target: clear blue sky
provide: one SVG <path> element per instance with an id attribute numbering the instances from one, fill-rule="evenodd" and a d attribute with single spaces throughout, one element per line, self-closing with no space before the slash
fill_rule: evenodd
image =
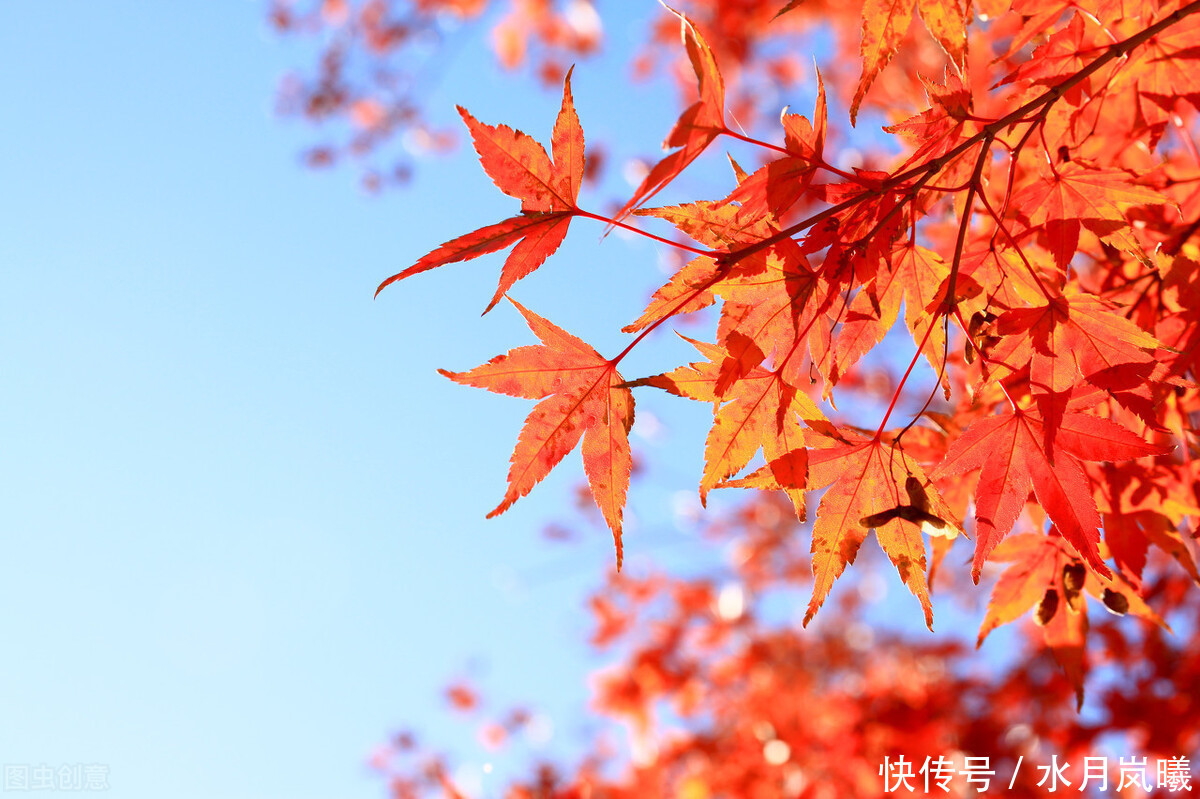
<path id="1" fill-rule="evenodd" d="M 571 488 L 582 476 L 577 456 L 498 521 L 482 518 L 503 494 L 507 457 L 529 404 L 451 385 L 435 368 L 465 369 L 532 338 L 511 308 L 478 317 L 495 286 L 499 257 L 448 267 L 371 298 L 375 285 L 443 240 L 513 213 L 515 203 L 492 188 L 469 152 L 420 167 L 412 189 L 367 197 L 348 171 L 315 173 L 299 166 L 297 154 L 314 135 L 273 115 L 273 92 L 281 73 L 312 60 L 307 45 L 276 40 L 258 3 L 7 3 L 0 12 L 3 145 L 0 154 L 0 532 L 0 764 L 106 764 L 113 797 L 379 797 L 385 788 L 362 764 L 372 747 L 398 726 L 414 725 L 451 744 L 464 729 L 443 724 L 441 688 L 453 677 L 471 676 L 501 701 L 530 701 L 555 717 L 557 741 L 568 739 L 586 694 L 582 597 L 613 554 L 605 533 L 572 550 L 548 550 L 538 533 L 546 521 L 570 517 Z M 655 245 L 608 237 L 584 223 L 545 270 L 513 291 L 521 301 L 610 352 L 660 276 Z M 671 413 L 672 429 L 640 447 L 657 451 L 666 488 L 635 489 L 627 553 L 632 563 L 687 541 L 669 529 L 668 491 L 696 485 L 706 409 L 648 397 L 638 405 L 642 420 Z M 483 43 L 468 39 L 428 103 L 435 118 L 451 123 L 457 101 L 487 122 L 508 122 L 546 140 L 559 97 L 497 75 Z M 638 26 L 609 29 L 609 56 L 575 70 L 575 95 L 588 138 L 629 141 L 631 151 L 651 151 L 670 125 L 671 101 L 654 102 L 631 123 L 622 66 Z M 673 357 L 630 361 L 630 373 L 650 373 L 689 354 L 681 344 Z"/>

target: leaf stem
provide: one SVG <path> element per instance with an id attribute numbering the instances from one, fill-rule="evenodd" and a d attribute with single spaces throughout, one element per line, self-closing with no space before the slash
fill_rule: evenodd
<path id="1" fill-rule="evenodd" d="M 886 412 L 874 436 L 874 441 L 880 441 L 886 425 L 902 394 L 905 384 L 916 364 L 922 355 L 933 329 L 939 325 L 944 314 L 940 314 L 932 320 L 905 372 L 892 397 Z"/>
<path id="2" fill-rule="evenodd" d="M 836 167 L 819 158 L 813 159 L 783 147 L 751 137 L 727 128 L 722 133 L 733 138 L 755 145 L 778 152 L 786 156 L 806 161 L 816 168 L 823 169 L 851 182 L 861 185 L 867 185 L 859 176 Z"/>
<path id="3" fill-rule="evenodd" d="M 614 367 L 654 330 L 668 320 L 674 317 L 683 307 L 724 278 L 726 272 L 731 264 L 722 264 L 709 279 L 699 286 L 673 306 L 670 311 L 654 322 L 649 325 L 614 358 L 609 361 Z"/>
<path id="4" fill-rule="evenodd" d="M 651 233 L 617 220 L 577 208 L 574 213 L 578 216 L 584 217 L 603 222 L 611 225 L 676 248 L 688 251 L 701 256 L 713 256 L 713 251 L 703 249 L 668 239 Z"/>
<path id="5" fill-rule="evenodd" d="M 1048 302 L 1053 302 L 1053 297 L 1016 240 L 992 207 L 984 194 L 979 192 L 980 201 L 993 219 L 997 227 L 1008 239 L 1014 250 Z"/>
<path id="6" fill-rule="evenodd" d="M 773 150 L 787 156 L 794 157 L 801 157 L 797 154 L 792 152 L 783 147 L 748 136 L 726 127 L 722 132 L 723 134 L 750 144 Z"/>

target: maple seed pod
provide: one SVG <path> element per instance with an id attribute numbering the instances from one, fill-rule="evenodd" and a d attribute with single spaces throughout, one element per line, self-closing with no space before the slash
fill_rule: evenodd
<path id="1" fill-rule="evenodd" d="M 1080 562 L 1076 561 L 1063 567 L 1063 584 L 1067 591 L 1077 593 L 1082 590 L 1086 576 L 1086 570 L 1084 565 Z"/>
<path id="2" fill-rule="evenodd" d="M 1079 612 L 1081 608 L 1081 593 L 1086 576 L 1086 570 L 1083 564 L 1078 561 L 1064 566 L 1062 579 L 1064 588 L 1063 597 L 1066 601 L 1069 609 L 1073 612 Z"/>
<path id="3" fill-rule="evenodd" d="M 1059 601 L 1058 593 L 1053 589 L 1047 589 L 1043 597 L 1037 605 L 1035 617 L 1035 623 L 1039 626 L 1046 626 L 1054 617 L 1058 607 Z"/>
<path id="4" fill-rule="evenodd" d="M 862 517 L 860 520 L 860 525 L 866 528 L 877 528 L 885 524 L 898 517 L 902 517 L 902 508 L 893 508 L 882 512 Z"/>
<path id="5" fill-rule="evenodd" d="M 920 481 L 913 475 L 910 475 L 906 478 L 905 487 L 911 506 L 923 511 L 928 511 L 928 499 L 924 488 Z"/>
<path id="6" fill-rule="evenodd" d="M 1128 612 L 1129 608 L 1129 602 L 1126 596 L 1109 588 L 1105 588 L 1102 596 L 1102 600 L 1106 608 L 1115 615 L 1122 616 Z"/>

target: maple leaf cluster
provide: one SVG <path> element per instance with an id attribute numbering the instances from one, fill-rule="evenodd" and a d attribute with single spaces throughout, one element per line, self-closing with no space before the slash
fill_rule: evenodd
<path id="1" fill-rule="evenodd" d="M 821 492 L 811 528 L 812 594 L 804 621 L 811 621 L 872 530 L 932 628 L 929 576 L 960 536 L 974 539 L 973 580 L 989 562 L 1005 564 L 983 632 L 1031 611 L 1081 697 L 1088 594 L 1112 612 L 1163 622 L 1144 600 L 1149 553 L 1160 551 L 1188 578 L 1200 582 L 1195 555 L 1198 509 L 1196 356 L 1200 334 L 1200 156 L 1192 139 L 1200 98 L 1200 2 L 1111 2 L 1085 11 L 1069 3 L 993 0 L 965 8 L 953 2 L 867 0 L 861 8 L 858 79 L 835 81 L 853 122 L 916 38 L 937 44 L 942 78 L 915 75 L 928 106 L 883 128 L 903 148 L 899 157 L 839 168 L 823 74 L 813 73 L 817 97 L 812 116 L 783 112 L 775 144 L 732 130 L 718 52 L 688 15 L 675 12 L 695 97 L 668 133 L 662 157 L 615 215 L 588 212 L 577 202 L 587 161 L 568 71 L 549 153 L 529 135 L 461 113 L 485 170 L 500 190 L 521 202 L 520 214 L 448 241 L 379 286 L 512 246 L 488 310 L 559 248 L 576 216 L 668 243 L 688 259 L 652 297 L 643 315 L 624 328 L 633 340 L 610 358 L 514 301 L 541 344 L 515 349 L 467 372 L 443 372 L 457 382 L 538 401 L 518 437 L 499 514 L 525 495 L 580 442 L 590 491 L 614 536 L 620 568 L 635 390 L 660 390 L 713 407 L 699 484 L 701 500 L 718 487 L 784 492 L 802 521 L 813 492 Z M 916 350 L 894 387 L 878 425 L 865 429 L 833 411 L 835 393 L 862 389 L 865 358 L 898 323 L 901 307 Z M 753 170 L 734 163 L 734 182 L 725 198 L 658 207 L 646 205 L 723 138 L 758 145 L 762 158 Z M 695 342 L 697 361 L 631 380 L 617 371 L 626 355 L 666 323 L 697 313 L 716 313 L 715 340 Z M 922 359 L 934 371 L 936 387 L 915 397 L 913 373 Z M 782 21 L 815 13 L 805 3 L 774 10 Z M 663 237 L 634 222 L 674 227 Z M 904 404 L 904 425 L 888 426 Z"/>

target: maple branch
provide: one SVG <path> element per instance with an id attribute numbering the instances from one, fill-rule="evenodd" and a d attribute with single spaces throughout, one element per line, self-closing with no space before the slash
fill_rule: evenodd
<path id="1" fill-rule="evenodd" d="M 575 215 L 607 223 L 611 226 L 618 227 L 670 246 L 688 251 L 700 256 L 712 256 L 712 251 L 706 250 L 665 238 L 608 217 L 576 208 Z"/>
<path id="2" fill-rule="evenodd" d="M 1000 212 L 1002 216 L 1007 214 L 1012 195 L 1016 172 L 1015 166 L 1020 153 L 1031 137 L 1035 129 L 1042 124 L 1044 120 L 1036 120 L 1026 131 L 1015 147 L 1009 149 L 1009 167 L 1003 205 Z"/>
<path id="3" fill-rule="evenodd" d="M 850 198 L 813 215 L 768 237 L 736 250 L 720 253 L 714 251 L 713 255 L 724 261 L 732 263 L 768 248 L 844 211 L 854 207 L 867 199 L 881 196 L 883 192 L 872 190 Z"/>
<path id="4" fill-rule="evenodd" d="M 1047 165 L 1056 183 L 1061 179 L 1061 175 L 1055 166 L 1054 160 L 1051 156 L 1051 149 L 1049 143 L 1046 139 L 1045 129 L 1045 125 L 1040 123 L 1035 123 L 1034 128 L 1038 129 L 1042 147 L 1042 151 L 1046 158 Z M 1064 144 L 1059 150 L 1066 149 Z M 1048 112 L 1049 105 L 1045 108 Z"/>
<path id="5" fill-rule="evenodd" d="M 949 274 L 947 280 L 947 290 L 943 301 L 947 310 L 953 307 L 957 307 L 956 288 L 966 236 L 970 226 L 973 204 L 976 193 L 982 196 L 983 192 L 979 190 L 982 172 L 989 154 L 991 138 L 983 142 L 970 180 L 964 205 L 963 218 L 960 224 Z"/>
<path id="6" fill-rule="evenodd" d="M 1114 60 L 1120 58 L 1166 29 L 1195 13 L 1200 12 L 1200 0 L 1194 0 L 1139 33 L 1121 42 L 1109 46 L 1104 54 L 1073 75 L 1017 109 L 987 125 L 979 132 L 939 158 L 888 179 L 884 183 L 901 183 L 917 176 L 936 163 L 938 170 L 985 138 L 994 138 L 1005 128 L 1022 121 L 1027 114 L 1037 111 L 1039 117 L 1044 117 L 1046 109 L 1060 99 L 1068 91 Z"/>
<path id="7" fill-rule="evenodd" d="M 904 202 L 911 201 L 916 191 L 949 164 L 981 142 L 994 139 L 1005 129 L 1015 124 L 1032 120 L 1035 125 L 1043 120 L 1049 108 L 1073 88 L 1112 61 L 1122 57 L 1159 33 L 1200 10 L 1200 0 L 1194 0 L 1140 32 L 1121 42 L 1109 46 L 1104 53 L 1075 74 L 1004 116 L 986 125 L 977 133 L 943 155 L 884 180 L 875 188 L 847 200 L 797 223 L 767 238 L 741 249 L 730 251 L 727 257 L 736 260 L 753 254 L 804 231 L 823 220 L 868 200 L 881 196 L 904 183 L 916 179 L 916 183 L 906 189 Z"/>

